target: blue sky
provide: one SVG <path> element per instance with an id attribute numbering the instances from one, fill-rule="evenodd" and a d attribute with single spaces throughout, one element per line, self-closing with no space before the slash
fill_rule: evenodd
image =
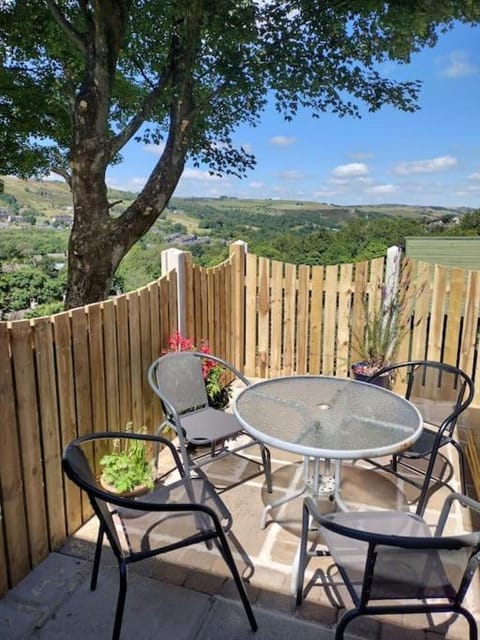
<path id="1" fill-rule="evenodd" d="M 346 204 L 400 203 L 429 206 L 465 206 L 480 208 L 480 135 L 479 116 L 480 94 L 480 29 L 459 25 L 440 37 L 436 47 L 415 55 L 408 66 L 385 65 L 380 71 L 396 80 L 421 80 L 423 84 L 419 102 L 422 110 L 409 114 L 386 107 L 370 115 L 365 108 L 362 119 L 341 118 L 326 113 L 314 120 L 308 112 L 302 112 L 289 124 L 271 108 L 266 109 L 257 128 L 239 127 L 235 141 L 256 155 L 258 165 L 241 180 L 229 176 L 222 178 L 210 176 L 206 170 L 187 166 L 174 195 L 181 196 L 214 197 L 224 195 L 245 198 L 276 198 Z M 157 160 L 160 150 L 154 146 L 132 143 L 125 151 L 123 164 L 110 169 L 107 177 L 109 186 L 137 191 L 142 187 Z"/>

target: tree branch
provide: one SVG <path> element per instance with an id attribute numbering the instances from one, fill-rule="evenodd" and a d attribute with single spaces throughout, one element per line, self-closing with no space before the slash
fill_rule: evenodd
<path id="1" fill-rule="evenodd" d="M 55 165 L 50 167 L 51 172 L 61 176 L 62 177 L 63 177 L 67 184 L 71 187 L 71 177 L 67 170 L 59 165 Z"/>
<path id="2" fill-rule="evenodd" d="M 148 117 L 151 111 L 158 99 L 161 93 L 165 88 L 171 76 L 173 65 L 172 52 L 171 50 L 164 70 L 157 84 L 145 98 L 142 104 L 135 115 L 131 119 L 124 128 L 112 141 L 110 146 L 111 150 L 112 159 L 126 143 L 131 139 Z"/>
<path id="3" fill-rule="evenodd" d="M 52 15 L 58 24 L 66 34 L 72 43 L 80 50 L 82 54 L 86 55 L 87 51 L 86 45 L 81 35 L 77 30 L 73 28 L 72 24 L 67 20 L 57 4 L 54 0 L 46 0 L 49 9 Z"/>

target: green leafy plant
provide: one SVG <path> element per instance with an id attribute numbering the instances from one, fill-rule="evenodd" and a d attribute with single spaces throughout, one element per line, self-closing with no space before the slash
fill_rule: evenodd
<path id="1" fill-rule="evenodd" d="M 104 455 L 99 462 L 103 470 L 102 475 L 102 479 L 103 483 L 109 485 L 119 492 L 129 492 L 140 486 L 150 489 L 154 487 L 152 468 L 147 458 L 147 447 L 145 442 L 139 440 L 129 439 L 115 439 L 111 453 Z M 128 423 L 126 431 L 134 433 L 131 423 Z M 146 433 L 146 427 L 143 427 L 135 433 Z"/>

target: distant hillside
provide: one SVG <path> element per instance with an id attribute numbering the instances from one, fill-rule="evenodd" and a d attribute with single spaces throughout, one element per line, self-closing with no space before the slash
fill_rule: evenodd
<path id="1" fill-rule="evenodd" d="M 449 216 L 459 216 L 469 210 L 465 208 L 431 207 L 387 204 L 371 205 L 353 205 L 343 206 L 332 204 L 304 201 L 294 201 L 270 199 L 240 199 L 228 197 L 218 198 L 172 198 L 167 215 L 172 214 L 176 222 L 182 222 L 191 232 L 198 228 L 198 220 L 216 213 L 223 217 L 227 214 L 238 214 L 246 220 L 260 216 L 298 216 L 298 224 L 302 225 L 302 221 L 315 219 L 319 225 L 337 227 L 354 217 L 368 218 L 379 217 L 403 217 L 428 221 L 440 220 Z M 31 211 L 41 218 L 49 219 L 61 215 L 73 215 L 71 194 L 66 184 L 61 181 L 26 181 L 4 176 L 4 198 L 0 198 L 0 208 L 7 208 L 11 206 L 10 199 L 5 196 L 11 196 L 16 200 L 15 213 L 21 213 L 23 209 Z M 111 201 L 122 200 L 112 210 L 118 214 L 125 209 L 137 195 L 131 192 L 111 189 L 108 194 Z"/>
<path id="2" fill-rule="evenodd" d="M 73 215 L 72 197 L 69 189 L 64 181 L 54 181 L 22 180 L 7 176 L 1 178 L 4 183 L 4 196 L 12 196 L 16 201 L 18 207 L 14 213 L 21 213 L 23 209 L 28 209 L 41 218 L 51 218 L 61 215 Z M 120 213 L 135 198 L 135 194 L 129 192 L 116 190 L 109 190 L 109 196 L 112 201 L 123 200 L 123 204 L 114 206 L 113 211 Z M 0 202 L 0 207 L 9 207 L 9 199 L 3 198 Z"/>

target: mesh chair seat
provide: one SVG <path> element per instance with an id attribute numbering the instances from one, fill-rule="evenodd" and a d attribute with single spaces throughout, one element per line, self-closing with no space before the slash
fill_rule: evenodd
<path id="1" fill-rule="evenodd" d="M 202 541 L 206 535 L 216 535 L 215 524 L 208 514 L 188 510 L 176 512 L 163 512 L 144 510 L 139 510 L 143 504 L 147 507 L 164 504 L 197 504 L 205 506 L 215 512 L 226 533 L 232 525 L 232 518 L 224 503 L 218 497 L 210 483 L 200 478 L 189 478 L 159 487 L 142 497 L 134 499 L 139 508 L 133 509 L 111 504 L 111 511 L 125 557 L 139 553 L 143 553 L 188 539 L 198 537 Z"/>
<path id="2" fill-rule="evenodd" d="M 182 414 L 179 418 L 181 427 L 188 435 L 188 443 L 195 445 L 202 445 L 209 444 L 230 439 L 236 436 L 242 431 L 242 427 L 234 415 L 208 407 Z"/>
<path id="3" fill-rule="evenodd" d="M 355 607 L 347 611 L 338 622 L 335 638 L 339 640 L 343 637 L 346 626 L 357 616 L 366 615 L 449 612 L 463 615 L 468 622 L 470 640 L 477 640 L 478 633 L 475 619 L 470 611 L 462 604 L 472 579 L 480 562 L 480 532 L 469 532 L 459 535 L 444 535 L 444 529 L 454 501 L 480 514 L 480 503 L 460 494 L 450 493 L 446 499 L 434 532 L 420 515 L 407 512 L 375 511 L 321 514 L 311 498 L 304 499 L 302 529 L 297 580 L 297 605 L 301 605 L 304 595 L 305 572 L 310 557 L 325 555 L 325 550 L 317 548 L 317 543 L 309 544 L 309 533 L 316 529 L 321 535 L 328 551 L 332 556 Z M 328 588 L 328 571 L 321 583 Z"/>
<path id="4" fill-rule="evenodd" d="M 442 598 L 453 600 L 456 592 L 453 582 L 465 565 L 466 553 L 465 549 L 450 552 L 449 573 L 451 577 L 447 574 L 445 562 L 447 551 L 443 557 L 438 549 L 411 549 L 378 544 L 376 548 L 376 556 L 374 575 L 369 596 L 371 600 Z M 337 513 L 332 516 L 326 516 L 326 520 L 353 530 L 366 531 L 390 536 L 431 539 L 432 535 L 429 527 L 420 517 L 408 512 L 353 512 L 351 513 Z M 364 576 L 367 559 L 369 542 L 345 536 L 323 527 L 322 532 L 326 544 L 342 575 L 346 575 L 356 594 L 358 603 L 361 600 Z M 478 546 L 479 537 L 477 533 L 470 536 L 457 538 L 470 547 Z M 455 564 L 460 570 L 455 572 Z"/>

